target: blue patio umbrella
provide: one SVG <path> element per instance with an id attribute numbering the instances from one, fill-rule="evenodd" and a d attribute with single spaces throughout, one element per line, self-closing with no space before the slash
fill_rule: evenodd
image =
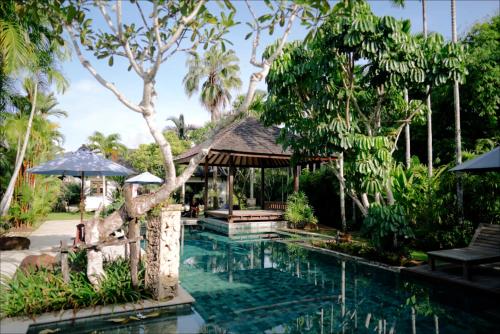
<path id="1" fill-rule="evenodd" d="M 84 176 L 125 176 L 135 174 L 135 172 L 117 163 L 102 157 L 94 153 L 86 147 L 82 146 L 75 152 L 66 153 L 62 156 L 50 161 L 44 163 L 38 166 L 28 169 L 28 173 L 47 175 L 77 176 L 81 178 L 81 196 L 80 201 L 81 221 L 83 221 L 84 201 Z"/>

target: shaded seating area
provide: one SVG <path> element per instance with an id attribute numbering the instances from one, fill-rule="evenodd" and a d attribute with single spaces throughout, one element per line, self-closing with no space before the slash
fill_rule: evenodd
<path id="1" fill-rule="evenodd" d="M 293 152 L 277 143 L 281 129 L 274 126 L 267 127 L 253 117 L 247 117 L 228 126 L 215 135 L 213 139 L 193 147 L 176 158 L 175 162 L 179 164 L 189 164 L 190 160 L 203 150 L 209 148 L 209 152 L 200 164 L 204 166 L 205 173 L 204 186 L 204 203 L 208 203 L 208 172 L 209 166 L 224 167 L 229 167 L 228 184 L 228 208 L 224 209 L 205 210 L 205 216 L 225 220 L 230 223 L 242 221 L 268 221 L 283 220 L 284 204 L 275 202 L 265 202 L 263 190 L 265 185 L 265 170 L 272 168 L 292 168 L 294 191 L 298 191 L 301 166 L 332 160 L 336 157 L 323 158 L 319 157 L 312 157 L 292 165 Z M 260 210 L 241 210 L 233 204 L 234 177 L 237 168 L 257 168 L 261 170 L 261 179 Z"/>
<path id="2" fill-rule="evenodd" d="M 447 262 L 462 264 L 462 274 L 464 279 L 471 280 L 471 268 L 475 265 L 491 263 L 500 261 L 500 225 L 484 224 L 480 224 L 469 246 L 465 248 L 459 248 L 447 250 L 434 251 L 428 252 L 429 264 L 433 272 L 436 268 L 436 260 Z"/>

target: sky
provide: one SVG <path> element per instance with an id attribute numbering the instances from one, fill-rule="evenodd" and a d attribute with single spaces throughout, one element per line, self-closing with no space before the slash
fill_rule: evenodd
<path id="1" fill-rule="evenodd" d="M 64 147 L 66 151 L 73 151 L 87 142 L 87 138 L 96 130 L 106 134 L 119 133 L 124 144 L 130 148 L 135 148 L 140 144 L 154 142 L 142 116 L 128 109 L 108 90 L 99 84 L 94 78 L 80 63 L 74 54 L 72 59 L 61 64 L 62 71 L 71 84 L 64 94 L 58 94 L 59 108 L 68 112 L 68 118 L 56 119 L 65 138 Z M 166 118 L 184 114 L 187 123 L 200 126 L 209 121 L 210 115 L 201 105 L 196 94 L 188 99 L 181 82 L 187 71 L 185 54 L 178 53 L 163 64 L 156 81 L 158 97 L 156 104 L 157 120 L 161 128 L 171 124 Z M 90 54 L 86 53 L 88 59 L 103 77 L 114 84 L 132 101 L 139 103 L 142 92 L 142 81 L 132 72 L 127 72 L 128 63 L 124 60 L 115 59 L 113 67 L 108 67 L 107 60 L 98 60 Z M 236 20 L 242 22 L 227 36 L 234 44 L 231 48 L 235 50 L 240 60 L 240 72 L 243 85 L 239 91 L 233 92 L 233 96 L 246 92 L 250 75 L 255 70 L 249 62 L 251 51 L 251 40 L 243 40 L 250 29 L 243 23 L 250 20 L 250 15 L 243 1 L 233 1 L 237 9 Z M 457 28 L 459 36 L 464 35 L 474 23 L 483 21 L 498 13 L 500 9 L 499 0 L 457 0 Z M 369 1 L 374 13 L 380 16 L 389 15 L 401 19 L 409 19 L 412 24 L 412 31 L 417 33 L 422 31 L 422 21 L 421 4 L 419 0 L 407 0 L 404 8 L 396 7 L 387 0 Z M 450 0 L 427 0 L 428 31 L 441 33 L 447 39 L 451 39 Z M 302 39 L 307 32 L 297 23 L 293 28 L 288 40 Z M 90 16 L 98 27 L 105 28 L 105 24 L 98 12 L 91 12 Z M 262 45 L 268 45 L 280 36 L 278 31 L 272 36 L 262 35 Z M 253 0 L 251 3 L 258 15 L 266 9 L 262 1 Z M 124 8 L 124 20 L 133 15 Z M 266 89 L 263 82 L 259 88 Z"/>

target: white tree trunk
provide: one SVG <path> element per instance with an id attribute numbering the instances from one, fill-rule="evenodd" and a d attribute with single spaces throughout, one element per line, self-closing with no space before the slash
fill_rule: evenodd
<path id="1" fill-rule="evenodd" d="M 339 188 L 340 196 L 340 209 L 342 228 L 343 232 L 346 232 L 347 226 L 346 218 L 345 205 L 345 192 L 344 183 L 340 181 L 340 190 Z M 338 160 L 339 164 L 339 173 L 341 178 L 344 179 L 344 162 L 343 153 L 341 153 Z"/>
<path id="2" fill-rule="evenodd" d="M 409 121 L 405 126 L 405 148 L 406 146 L 405 153 L 405 160 L 406 168 L 409 169 L 410 167 L 411 161 L 410 132 L 410 126 Z M 408 92 L 406 88 L 404 91 L 404 97 L 406 104 L 406 108 L 408 108 L 409 99 L 408 96 Z"/>
<path id="3" fill-rule="evenodd" d="M 20 152 L 13 172 L 7 188 L 2 199 L 0 203 L 0 216 L 5 216 L 7 213 L 10 207 L 14 190 L 18 175 L 22 165 L 27 148 L 28 143 L 31 131 L 33 120 L 35 114 L 37 99 L 38 88 L 38 84 L 39 83 L 35 82 L 34 87 L 34 91 L 32 104 L 25 135 L 22 147 Z"/>
<path id="4" fill-rule="evenodd" d="M 461 132 L 460 109 L 459 82 L 455 78 L 454 85 L 454 102 L 455 124 L 455 133 L 456 155 L 456 164 L 462 164 Z M 463 221 L 463 190 L 461 176 L 460 174 L 457 174 L 457 183 L 456 187 L 457 191 L 457 203 L 459 214 L 459 218 L 461 224 Z M 452 39 L 453 43 L 457 43 L 456 16 L 456 4 L 455 0 L 451 0 L 452 31 Z"/>
<path id="5" fill-rule="evenodd" d="M 87 252 L 87 276 L 92 285 L 96 287 L 100 285 L 100 281 L 105 278 L 105 273 L 103 267 L 103 259 L 102 252 L 100 251 L 89 249 Z M 91 221 L 86 224 L 85 229 L 85 243 L 90 244 L 99 242 L 100 238 L 99 223 L 99 218 L 94 217 Z"/>
<path id="6" fill-rule="evenodd" d="M 180 260 L 180 247 L 179 243 L 180 237 L 180 221 L 181 205 L 170 205 L 161 210 L 160 217 L 155 217 L 148 220 L 147 225 L 147 238 L 148 244 L 146 264 L 145 282 L 146 288 L 150 290 L 156 300 L 163 300 L 175 297 L 178 292 L 179 264 Z"/>
<path id="7" fill-rule="evenodd" d="M 432 123 L 432 118 L 431 99 L 429 89 L 431 88 L 427 85 L 427 93 L 428 95 L 426 101 L 428 110 L 427 117 L 427 131 L 428 137 L 427 135 L 428 169 L 428 174 L 430 178 L 433 174 L 433 146 Z M 422 9 L 423 29 L 423 33 L 425 38 L 427 38 L 427 23 L 426 4 L 426 0 L 422 0 Z"/>

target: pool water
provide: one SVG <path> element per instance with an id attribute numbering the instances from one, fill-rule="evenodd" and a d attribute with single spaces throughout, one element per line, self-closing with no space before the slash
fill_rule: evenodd
<path id="1" fill-rule="evenodd" d="M 495 333 L 500 325 L 500 308 L 498 301 L 463 295 L 461 291 L 432 288 L 419 283 L 403 279 L 396 273 L 308 250 L 290 243 L 260 240 L 246 241 L 233 241 L 224 236 L 202 231 L 186 231 L 181 257 L 180 280 L 182 286 L 197 300 L 192 309 L 172 311 L 152 320 L 131 323 L 119 326 L 93 323 L 92 327 L 75 324 L 70 327 L 62 326 L 72 332 L 117 333 L 343 333 Z"/>

